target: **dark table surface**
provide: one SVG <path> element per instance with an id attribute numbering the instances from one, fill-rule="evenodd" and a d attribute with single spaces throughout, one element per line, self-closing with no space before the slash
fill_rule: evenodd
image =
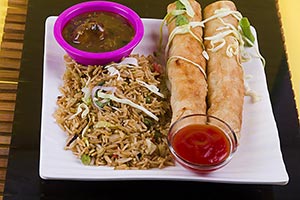
<path id="1" fill-rule="evenodd" d="M 248 17 L 256 29 L 261 53 L 266 58 L 267 64 L 265 70 L 273 110 L 279 133 L 281 149 L 289 177 L 289 184 L 282 186 L 275 185 L 229 184 L 182 181 L 94 181 L 90 182 L 78 181 L 44 180 L 39 177 L 39 157 L 42 92 L 45 21 L 48 16 L 57 15 L 68 7 L 82 1 L 78 0 L 63 1 L 59 0 L 44 1 L 38 0 L 29 0 L 24 44 L 17 98 L 13 130 L 4 195 L 4 199 L 85 199 L 156 198 L 163 194 L 168 195 L 168 198 L 186 198 L 210 196 L 215 197 L 227 197 L 237 199 L 300 199 L 300 152 L 300 140 L 298 115 L 295 104 L 284 46 L 282 33 L 275 0 L 235 0 L 236 5 L 243 15 Z M 156 18 L 163 18 L 168 4 L 174 1 L 168 0 L 119 0 L 118 2 L 128 6 L 135 10 L 141 17 Z M 203 8 L 214 0 L 198 0 Z"/>

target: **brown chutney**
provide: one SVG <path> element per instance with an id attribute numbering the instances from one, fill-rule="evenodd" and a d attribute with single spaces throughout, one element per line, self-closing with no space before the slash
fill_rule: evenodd
<path id="1" fill-rule="evenodd" d="M 97 53 L 100 52 L 106 52 L 115 50 L 120 48 L 126 45 L 131 41 L 135 34 L 134 28 L 132 26 L 126 19 L 119 15 L 115 13 L 103 11 L 95 11 L 81 14 L 68 21 L 64 28 L 62 34 L 65 40 L 72 46 L 80 50 Z"/>

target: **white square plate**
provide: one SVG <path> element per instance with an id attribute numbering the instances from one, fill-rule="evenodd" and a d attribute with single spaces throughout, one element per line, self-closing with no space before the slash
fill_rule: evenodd
<path id="1" fill-rule="evenodd" d="M 115 170 L 109 167 L 84 166 L 70 151 L 64 150 L 66 139 L 66 135 L 56 123 L 52 115 L 56 109 L 56 100 L 60 93 L 58 88 L 62 85 L 62 78 L 65 68 L 63 59 L 64 51 L 57 43 L 53 35 L 53 28 L 56 17 L 52 16 L 46 20 L 45 27 L 45 42 L 44 61 L 43 82 L 42 113 L 40 147 L 40 177 L 44 179 L 85 180 L 179 180 L 230 183 L 261 184 L 267 184 L 282 185 L 287 184 L 289 178 L 283 161 L 278 133 L 271 106 L 265 75 L 264 68 L 259 58 L 255 58 L 243 65 L 245 73 L 254 76 L 249 82 L 250 87 L 256 91 L 262 96 L 262 100 L 256 103 L 252 103 L 249 97 L 245 97 L 243 120 L 240 145 L 236 153 L 230 163 L 223 168 L 214 172 L 204 175 L 196 174 L 178 165 L 161 169 L 139 170 Z M 145 30 L 145 34 L 142 41 L 133 52 L 147 55 L 153 53 L 156 49 L 159 38 L 159 30 L 162 19 L 143 19 Z M 255 54 L 255 48 L 251 48 L 246 50 Z M 252 26 L 252 30 L 256 37 L 255 29 Z M 168 36 L 165 30 L 164 39 Z"/>

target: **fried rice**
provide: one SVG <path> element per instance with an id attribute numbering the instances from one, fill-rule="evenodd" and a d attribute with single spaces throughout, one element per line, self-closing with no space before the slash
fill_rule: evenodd
<path id="1" fill-rule="evenodd" d="M 174 161 L 169 151 L 167 141 L 167 135 L 170 124 L 171 114 L 171 110 L 169 100 L 169 92 L 166 86 L 164 74 L 161 70 L 163 68 L 157 63 L 152 55 L 147 56 L 135 54 L 129 57 L 135 58 L 138 64 L 126 63 L 113 63 L 107 66 L 84 66 L 77 63 L 68 56 L 64 56 L 66 68 L 63 78 L 63 83 L 60 89 L 61 95 L 57 97 L 57 109 L 55 110 L 54 117 L 57 123 L 67 135 L 67 139 L 65 147 L 66 150 L 71 150 L 76 157 L 85 165 L 102 166 L 108 166 L 117 169 L 142 169 L 161 168 L 174 165 Z"/>

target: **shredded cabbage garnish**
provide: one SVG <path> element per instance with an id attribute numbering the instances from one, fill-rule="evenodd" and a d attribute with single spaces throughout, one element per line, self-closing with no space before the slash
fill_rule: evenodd
<path id="1" fill-rule="evenodd" d="M 159 120 L 159 118 L 151 112 L 145 108 L 137 104 L 136 104 L 128 99 L 122 99 L 117 97 L 112 94 L 107 94 L 100 91 L 98 91 L 97 94 L 98 97 L 101 98 L 105 99 L 109 99 L 116 102 L 128 105 L 135 108 L 140 110 L 142 111 L 150 117 L 157 121 Z"/>
<path id="2" fill-rule="evenodd" d="M 241 57 L 239 58 L 242 60 L 238 60 L 240 66 L 242 67 L 242 64 L 239 62 L 246 62 L 251 58 L 247 52 L 245 48 L 246 44 L 248 44 L 248 46 L 255 47 L 258 56 L 262 61 L 265 67 L 265 59 L 263 58 L 254 44 L 254 37 L 251 32 L 249 34 L 250 29 L 250 25 L 249 21 L 245 18 L 237 11 L 232 11 L 228 9 L 220 9 L 215 11 L 215 15 L 212 16 L 203 21 L 204 23 L 210 20 L 218 18 L 224 25 L 224 26 L 217 29 L 217 31 L 222 31 L 210 37 L 205 37 L 204 40 L 210 40 L 211 47 L 209 51 L 215 52 L 217 51 L 226 45 L 225 37 L 232 34 L 236 42 L 228 45 L 226 49 L 226 55 L 229 57 L 236 56 L 240 53 Z M 254 103 L 260 100 L 261 98 L 257 93 L 251 89 L 247 81 L 245 79 L 244 83 L 245 91 L 245 95 L 250 97 Z M 239 22 L 238 29 L 231 24 L 225 22 L 221 17 L 224 17 L 228 15 L 233 15 Z M 240 21 L 243 20 L 243 22 Z"/>
<path id="3" fill-rule="evenodd" d="M 202 20 L 203 25 L 204 24 L 209 21 L 214 19 L 219 18 L 225 17 L 231 14 L 232 15 L 239 21 L 242 17 L 241 13 L 239 11 L 235 11 L 231 10 L 228 8 L 223 8 L 215 10 L 214 15 L 213 15 L 209 17 L 204 20 Z"/>
<path id="4" fill-rule="evenodd" d="M 107 99 L 104 99 L 100 101 L 98 100 L 97 96 L 97 92 L 98 90 L 102 91 L 111 92 L 113 95 L 117 89 L 116 87 L 102 86 L 95 86 L 92 90 L 92 101 L 95 106 L 100 110 L 104 107 L 103 106 L 107 104 L 111 100 Z"/>
<path id="5" fill-rule="evenodd" d="M 166 55 L 168 54 L 169 48 L 170 45 L 172 41 L 177 34 L 184 34 L 188 33 L 192 35 L 201 45 L 204 50 L 204 45 L 202 39 L 195 35 L 191 29 L 192 26 L 192 28 L 203 25 L 200 23 L 194 22 L 190 22 L 190 23 L 183 25 L 175 27 L 172 32 L 171 32 L 169 36 L 167 45 L 166 46 Z"/>
<path id="6" fill-rule="evenodd" d="M 235 43 L 228 45 L 227 49 L 226 50 L 226 55 L 229 57 L 237 56 L 239 52 L 239 47 L 238 43 L 239 44 L 237 40 L 235 40 Z"/>
<path id="7" fill-rule="evenodd" d="M 128 57 L 124 58 L 121 62 L 117 63 L 113 63 L 105 66 L 104 68 L 108 70 L 108 72 L 110 75 L 111 76 L 117 75 L 117 80 L 121 80 L 121 77 L 120 72 L 116 67 L 120 66 L 124 66 L 125 65 L 130 68 L 134 66 L 138 66 L 138 62 L 136 58 L 131 57 Z"/>
<path id="8" fill-rule="evenodd" d="M 179 0 L 185 7 L 187 15 L 191 17 L 194 17 L 195 13 L 189 1 L 187 0 Z"/>
<path id="9" fill-rule="evenodd" d="M 151 141 L 148 137 L 145 141 L 147 148 L 145 150 L 146 153 L 150 155 L 157 149 L 156 145 L 152 142 Z"/>
<path id="10" fill-rule="evenodd" d="M 244 84 L 245 88 L 245 94 L 246 96 L 250 96 L 252 100 L 253 103 L 255 103 L 261 100 L 261 96 L 260 95 L 259 96 L 257 92 L 251 89 L 248 82 L 246 81 L 251 78 L 253 77 L 251 76 L 247 75 L 249 76 L 245 76 L 244 80 L 245 79 L 244 83 L 245 82 Z"/>
<path id="11" fill-rule="evenodd" d="M 88 105 L 91 103 L 90 94 L 91 96 L 91 91 L 88 86 L 91 80 L 91 78 L 88 74 L 88 79 L 86 83 L 85 82 L 85 86 L 80 90 L 84 93 L 84 98 L 83 96 L 82 101 Z"/>
<path id="12" fill-rule="evenodd" d="M 213 19 L 214 19 L 218 18 L 224 25 L 224 27 L 217 28 L 219 29 L 217 30 L 222 30 L 229 29 L 229 30 L 222 32 L 219 33 L 214 36 L 204 38 L 206 39 L 204 40 L 211 40 L 211 44 L 212 48 L 210 50 L 214 52 L 218 50 L 224 46 L 225 44 L 222 39 L 223 38 L 228 35 L 232 33 L 237 40 L 239 44 L 239 50 L 241 54 L 242 63 L 243 62 L 247 61 L 250 59 L 248 54 L 246 53 L 245 48 L 246 44 L 251 47 L 254 47 L 259 58 L 260 58 L 264 67 L 266 63 L 265 60 L 258 50 L 257 47 L 255 47 L 254 42 L 255 39 L 250 30 L 250 24 L 247 18 L 243 17 L 240 12 L 236 11 L 233 11 L 228 8 L 223 8 L 215 11 L 213 16 L 210 17 L 202 21 L 202 23 L 205 23 Z M 227 15 L 231 15 L 233 16 L 239 21 L 239 25 L 237 30 L 232 24 L 230 24 L 223 21 L 222 17 L 229 16 Z M 227 48 L 226 52 L 227 56 L 238 55 L 238 50 L 234 44 L 234 48 Z M 220 42 L 221 40 L 222 42 L 220 45 L 216 46 L 213 45 Z M 233 32 L 229 33 L 230 29 Z"/>
<path id="13" fill-rule="evenodd" d="M 180 1 L 176 1 L 176 9 L 168 13 L 164 18 L 162 24 L 161 22 L 160 30 L 159 49 L 161 49 L 162 41 L 163 25 L 166 24 L 170 23 L 173 19 L 176 19 L 176 27 L 183 27 L 184 28 L 178 28 L 182 30 L 173 30 L 174 33 L 179 34 L 191 33 L 199 42 L 200 40 L 201 45 L 204 46 L 202 43 L 202 39 L 199 38 L 191 31 L 189 26 L 191 26 L 191 24 L 193 28 L 197 26 L 204 26 L 198 22 L 198 24 L 193 23 L 193 25 L 189 21 L 184 15 L 185 13 L 190 17 L 194 17 L 195 13 L 191 5 L 188 0 L 178 0 Z M 168 43 L 172 41 L 173 40 L 169 38 Z M 167 45 L 167 51 L 169 45 Z M 171 38 L 173 37 L 175 36 L 171 36 Z M 182 26 L 187 26 L 185 27 Z"/>
<path id="14" fill-rule="evenodd" d="M 128 57 L 124 58 L 121 62 L 117 63 L 112 63 L 108 65 L 105 66 L 105 69 L 107 69 L 111 67 L 125 66 L 130 68 L 134 66 L 138 66 L 138 60 L 136 58 L 132 57 Z"/>
<path id="15" fill-rule="evenodd" d="M 69 120 L 73 119 L 78 115 L 81 113 L 81 118 L 85 118 L 89 112 L 89 108 L 88 107 L 85 103 L 80 103 L 82 104 L 79 104 L 77 108 L 77 112 L 71 116 L 70 115 Z M 83 106 L 84 110 L 82 108 Z"/>
<path id="16" fill-rule="evenodd" d="M 202 53 L 203 57 L 207 60 L 209 60 L 209 56 L 206 50 L 203 50 Z"/>
<path id="17" fill-rule="evenodd" d="M 193 17 L 195 13 L 190 4 L 188 0 L 178 0 L 176 6 L 177 8 L 166 15 L 160 28 L 160 48 L 162 43 L 162 39 L 163 25 L 170 23 L 173 19 L 178 18 L 175 24 L 176 26 L 172 32 L 169 35 L 168 41 L 165 50 L 165 57 L 169 56 L 168 55 L 169 49 L 173 39 L 178 34 L 184 34 L 189 33 L 201 44 L 204 49 L 202 53 L 205 59 L 209 60 L 209 56 L 206 51 L 203 43 L 202 38 L 197 37 L 191 29 L 198 26 L 205 27 L 205 23 L 214 19 L 218 19 L 225 25 L 218 28 L 217 31 L 221 31 L 215 35 L 203 38 L 210 41 L 211 48 L 207 49 L 209 51 L 216 52 L 222 48 L 226 45 L 225 37 L 229 35 L 233 37 L 235 42 L 231 44 L 226 47 L 226 55 L 229 57 L 238 56 L 240 53 L 240 57 L 237 57 L 238 63 L 242 67 L 241 62 L 245 62 L 249 60 L 253 56 L 246 52 L 245 46 L 255 47 L 256 52 L 259 58 L 262 60 L 263 66 L 265 66 L 265 60 L 259 52 L 258 48 L 254 44 L 255 39 L 250 29 L 251 27 L 250 23 L 247 18 L 242 16 L 242 14 L 238 11 L 232 10 L 229 8 L 223 8 L 215 10 L 214 15 L 211 16 L 201 21 L 197 22 L 187 22 L 187 18 L 177 17 L 186 13 L 189 17 Z M 206 79 L 206 74 L 202 67 L 196 63 L 188 59 L 181 56 L 171 56 L 167 61 L 167 67 L 171 60 L 176 59 L 181 59 L 194 65 L 197 66 L 205 77 Z M 239 21 L 239 26 L 237 28 L 231 24 L 225 22 L 222 18 L 227 16 L 231 15 Z M 255 92 L 245 85 L 247 95 L 251 96 L 254 101 L 258 101 L 260 98 Z"/>
<path id="18" fill-rule="evenodd" d="M 207 78 L 206 73 L 200 65 L 184 57 L 180 56 L 172 56 L 168 59 L 167 64 L 168 67 L 168 64 L 171 60 L 176 59 L 180 59 L 185 61 L 193 65 L 194 65 L 199 68 L 199 69 L 202 73 L 204 76 L 206 80 Z"/>
<path id="19" fill-rule="evenodd" d="M 116 67 L 120 65 L 124 66 L 125 65 L 128 67 L 138 66 L 138 61 L 136 58 L 130 57 L 125 57 L 121 62 L 117 63 L 113 63 L 105 66 L 104 68 L 108 70 L 109 75 L 112 76 L 117 75 L 117 80 L 120 80 L 121 78 L 119 70 Z M 88 105 L 91 103 L 92 99 L 91 100 L 92 90 L 87 86 L 89 85 L 91 81 L 91 78 L 88 74 L 88 79 L 85 84 L 85 85 L 81 90 L 84 94 L 83 98 L 82 99 L 83 102 Z M 108 91 L 109 87 L 103 88 L 105 87 L 98 86 L 102 88 L 98 88 L 101 89 L 105 89 L 103 90 Z M 114 90 L 113 92 L 116 90 L 114 89 L 112 90 Z"/>
<path id="20" fill-rule="evenodd" d="M 84 129 L 82 131 L 82 135 L 81 133 L 83 139 L 85 134 L 88 130 L 90 121 L 89 119 L 88 122 Z"/>
<path id="21" fill-rule="evenodd" d="M 218 51 L 220 49 L 225 46 L 226 42 L 225 39 L 221 38 L 216 38 L 218 39 L 211 40 L 210 44 L 211 46 L 212 47 L 206 50 L 208 50 L 214 52 Z"/>
<path id="22" fill-rule="evenodd" d="M 138 66 L 138 60 L 136 58 L 132 57 L 127 57 L 125 58 L 120 62 L 117 64 L 122 65 L 128 65 L 129 67 L 134 66 Z"/>
<path id="23" fill-rule="evenodd" d="M 201 48 L 205 49 L 202 38 L 199 38 L 191 29 L 199 26 L 203 27 L 205 23 L 199 22 L 189 22 L 187 18 L 182 14 L 186 13 L 189 17 L 194 17 L 195 13 L 193 9 L 188 0 L 178 0 L 176 5 L 176 9 L 172 11 L 166 15 L 160 28 L 160 34 L 159 49 L 161 48 L 162 40 L 162 33 L 163 29 L 162 28 L 165 23 L 170 23 L 176 16 L 176 26 L 172 32 L 169 35 L 168 41 L 165 50 L 165 56 L 166 58 L 169 50 L 169 47 L 172 41 L 177 34 L 184 34 L 188 33 L 192 35 L 200 44 L 203 47 Z M 178 56 L 180 57 L 176 57 L 177 58 L 182 59 L 198 67 L 204 75 L 206 78 L 206 75 L 201 66 L 192 61 L 185 58 Z M 204 49 L 202 54 L 208 61 L 209 57 L 207 53 Z M 171 60 L 169 59 L 167 63 Z M 174 59 L 174 57 L 170 59 Z"/>
<path id="24" fill-rule="evenodd" d="M 141 85 L 145 87 L 152 92 L 161 97 L 164 98 L 164 95 L 163 94 L 159 92 L 159 90 L 155 85 L 151 85 L 144 82 L 145 81 L 137 80 L 137 82 Z"/>
<path id="25" fill-rule="evenodd" d="M 107 69 L 111 77 L 112 76 L 117 75 L 117 80 L 120 80 L 121 78 L 119 70 L 118 70 L 113 66 L 106 66 L 105 68 Z"/>
<path id="26" fill-rule="evenodd" d="M 249 43 L 254 47 L 257 54 L 257 57 L 261 59 L 259 60 L 261 60 L 264 67 L 265 67 L 266 63 L 265 59 L 260 53 L 257 46 L 255 45 L 253 44 L 255 43 L 251 43 L 253 42 L 247 39 L 249 38 L 245 38 L 245 41 L 246 39 L 248 43 Z M 255 57 L 255 56 L 256 55 L 252 56 Z"/>
<path id="27" fill-rule="evenodd" d="M 208 37 L 203 38 L 206 40 L 209 40 L 212 47 L 209 49 L 207 50 L 214 52 L 218 51 L 220 49 L 225 46 L 226 42 L 224 38 L 224 37 L 228 35 L 233 34 L 236 36 L 239 36 L 236 34 L 238 33 L 233 30 L 229 30 L 221 32 L 220 32 L 215 35 Z M 218 44 L 216 47 L 215 44 Z M 226 51 L 227 55 L 229 54 Z M 228 49 L 227 50 L 228 52 Z"/>

